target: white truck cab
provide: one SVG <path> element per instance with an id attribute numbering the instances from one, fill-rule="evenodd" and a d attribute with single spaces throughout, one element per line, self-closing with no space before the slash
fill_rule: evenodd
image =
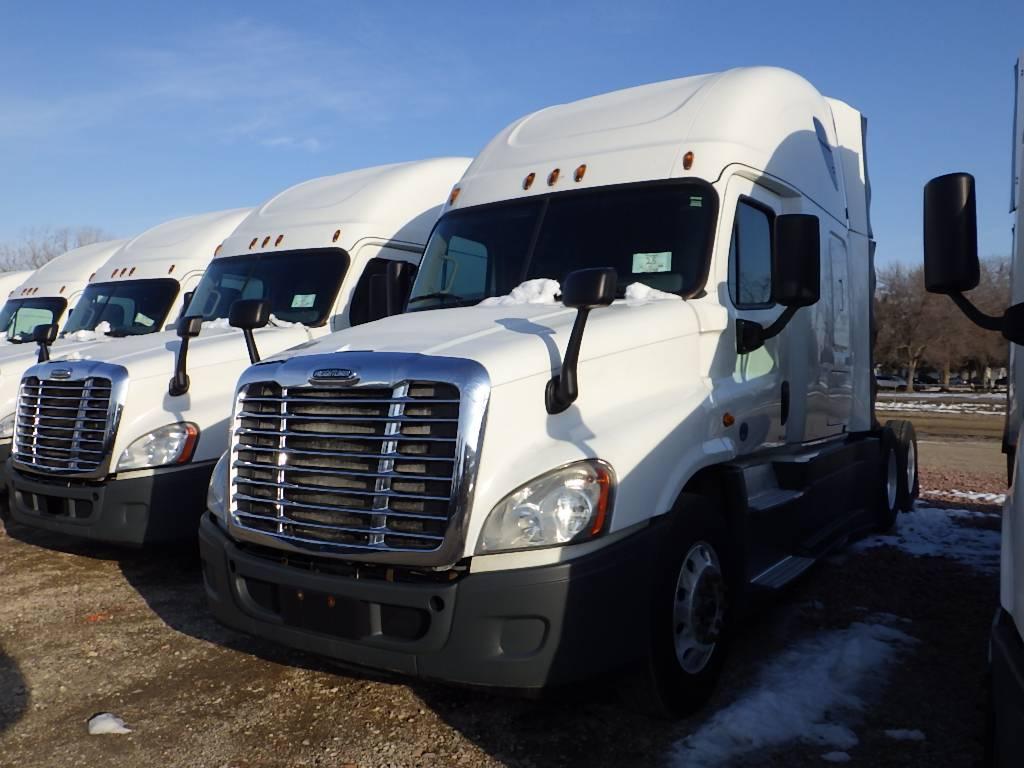
<path id="1" fill-rule="evenodd" d="M 992 709 L 990 749 L 986 764 L 998 768 L 1018 768 L 1024 755 L 1024 483 L 1019 482 L 1024 475 L 1021 423 L 1021 388 L 1024 383 L 1024 359 L 1020 347 L 1024 343 L 1024 163 L 1024 53 L 1014 66 L 1015 97 L 1011 173 L 1011 212 L 1014 217 L 1011 274 L 1011 305 L 1001 317 L 988 316 L 977 309 L 964 294 L 978 286 L 980 269 L 978 260 L 975 179 L 967 173 L 954 173 L 935 178 L 924 187 L 925 280 L 928 291 L 949 295 L 971 320 L 985 329 L 1000 332 L 1010 343 L 1010 384 L 1006 426 L 1004 446 L 1009 459 L 1010 487 L 1003 510 L 1000 597 L 990 639 L 990 688 Z"/>
<path id="2" fill-rule="evenodd" d="M 5 301 L 15 293 L 15 289 L 19 287 L 29 277 L 33 274 L 34 270 L 20 270 L 0 273 L 0 297 L 5 297 Z M 5 343 L 13 343 L 7 337 L 6 332 L 0 331 L 0 338 Z M 10 323 L 5 324 L 8 328 Z"/>
<path id="3" fill-rule="evenodd" d="M 650 84 L 541 110 L 510 124 L 483 149 L 453 191 L 428 243 L 405 313 L 340 332 L 253 365 L 238 380 L 229 452 L 214 474 L 199 539 L 210 606 L 220 620 L 239 629 L 350 663 L 460 683 L 535 689 L 634 665 L 660 708 L 681 713 L 703 700 L 715 680 L 744 590 L 778 588 L 861 530 L 890 526 L 916 489 L 912 430 L 876 429 L 872 415 L 870 317 L 873 265 L 863 117 L 787 70 L 756 67 Z"/>
<path id="4" fill-rule="evenodd" d="M 443 158 L 363 169 L 308 181 L 287 189 L 236 222 L 201 279 L 177 330 L 62 354 L 27 371 L 18 408 L 17 435 L 10 476 L 14 520 L 75 536 L 137 546 L 195 536 L 213 466 L 225 450 L 235 381 L 254 356 L 271 354 L 325 335 L 333 330 L 373 319 L 377 286 L 385 276 L 410 283 L 439 210 L 470 161 L 462 158 Z M 234 306 L 255 304 L 263 310 L 263 325 L 246 338 L 228 323 Z M 90 420 L 80 423 L 59 408 L 84 409 Z M 104 275 L 122 276 L 121 267 Z M 165 258 L 163 274 L 172 268 Z"/>

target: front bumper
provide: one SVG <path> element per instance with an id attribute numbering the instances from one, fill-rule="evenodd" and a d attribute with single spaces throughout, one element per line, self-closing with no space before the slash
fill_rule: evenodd
<path id="1" fill-rule="evenodd" d="M 1024 753 L 1024 643 L 1011 616 L 1000 608 L 993 624 L 991 639 L 991 677 L 993 712 L 995 726 L 994 757 L 993 765 L 997 768 L 1017 768 Z"/>
<path id="2" fill-rule="evenodd" d="M 468 574 L 453 582 L 384 580 L 323 572 L 313 561 L 291 565 L 282 554 L 244 547 L 231 540 L 209 514 L 201 520 L 199 537 L 206 593 L 213 614 L 226 625 L 291 647 L 329 657 L 347 664 L 456 683 L 505 688 L 538 689 L 591 677 L 635 661 L 647 646 L 648 607 L 656 527 L 650 527 L 588 555 L 563 563 L 524 569 Z"/>
<path id="3" fill-rule="evenodd" d="M 97 482 L 43 477 L 17 471 L 8 461 L 6 469 L 10 516 L 18 523 L 71 536 L 112 543 L 136 546 L 187 539 L 195 536 L 200 516 L 205 508 L 205 498 L 214 463 L 210 462 L 158 469 L 152 474 L 130 478 L 116 477 Z"/>

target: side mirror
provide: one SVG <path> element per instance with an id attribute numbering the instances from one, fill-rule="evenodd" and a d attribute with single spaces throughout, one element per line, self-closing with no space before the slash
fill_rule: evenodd
<path id="1" fill-rule="evenodd" d="M 820 297 L 820 224 L 817 216 L 809 214 L 783 214 L 776 217 L 774 225 L 772 267 L 772 298 L 774 302 L 786 307 L 804 307 L 816 304 Z"/>
<path id="2" fill-rule="evenodd" d="M 562 302 L 564 306 L 576 309 L 577 313 L 566 349 L 560 372 L 549 380 L 545 392 L 545 405 L 549 414 L 557 414 L 567 409 L 578 398 L 577 367 L 584 329 L 590 311 L 595 308 L 610 305 L 614 300 L 617 288 L 617 271 L 613 268 L 591 268 L 570 272 L 562 282 Z"/>
<path id="3" fill-rule="evenodd" d="M 39 348 L 37 362 L 44 362 L 49 360 L 49 346 L 56 340 L 58 333 L 58 324 L 42 324 L 34 327 L 32 334 L 32 341 L 38 344 Z"/>
<path id="4" fill-rule="evenodd" d="M 932 179 L 924 186 L 924 275 L 927 292 L 943 294 L 963 293 L 977 287 L 980 279 L 980 267 L 978 257 L 975 183 L 973 175 L 965 173 L 952 173 Z"/>
<path id="5" fill-rule="evenodd" d="M 270 305 L 268 301 L 257 299 L 242 299 L 234 302 L 229 311 L 229 325 L 242 329 L 251 363 L 259 362 L 260 358 L 253 334 L 253 329 L 266 326 L 270 318 Z"/>
<path id="6" fill-rule="evenodd" d="M 187 355 L 189 344 L 189 339 L 194 338 L 200 335 L 203 320 L 203 316 L 183 316 L 177 321 L 176 332 L 181 340 L 176 357 L 174 374 L 168 385 L 168 393 L 172 396 L 179 396 L 189 392 L 190 382 L 187 372 Z"/>
<path id="7" fill-rule="evenodd" d="M 384 273 L 372 275 L 369 284 L 369 321 L 375 320 L 401 313 L 404 309 L 415 277 L 416 267 L 408 262 L 400 261 L 390 261 L 386 264 Z"/>

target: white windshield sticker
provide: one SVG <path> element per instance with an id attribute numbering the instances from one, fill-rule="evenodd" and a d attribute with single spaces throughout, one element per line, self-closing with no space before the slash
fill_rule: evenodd
<path id="1" fill-rule="evenodd" d="M 293 297 L 291 304 L 291 308 L 310 308 L 314 306 L 316 294 L 298 294 Z"/>
<path id="2" fill-rule="evenodd" d="M 634 253 L 632 259 L 632 271 L 634 274 L 643 273 L 650 273 L 671 272 L 672 252 L 655 252 L 653 253 Z"/>

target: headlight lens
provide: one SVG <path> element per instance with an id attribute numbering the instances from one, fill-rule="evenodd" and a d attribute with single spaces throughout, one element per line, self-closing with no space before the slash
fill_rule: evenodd
<path id="1" fill-rule="evenodd" d="M 488 515 L 476 550 L 477 554 L 560 545 L 587 540 L 606 530 L 614 479 L 611 468 L 599 461 L 589 460 L 575 463 L 544 475 L 519 488 L 502 500 Z"/>
<path id="2" fill-rule="evenodd" d="M 15 413 L 11 413 L 0 420 L 0 440 L 8 440 L 13 438 L 15 427 Z"/>
<path id="3" fill-rule="evenodd" d="M 211 477 L 207 495 L 207 508 L 215 518 L 218 518 L 221 522 L 226 523 L 227 513 L 228 479 L 228 469 L 230 457 L 230 452 L 225 452 L 216 464 Z"/>
<path id="4" fill-rule="evenodd" d="M 117 471 L 124 471 L 161 466 L 178 463 L 184 463 L 190 460 L 199 434 L 199 429 L 195 424 L 184 422 L 164 426 L 150 432 L 131 443 L 118 460 Z"/>

